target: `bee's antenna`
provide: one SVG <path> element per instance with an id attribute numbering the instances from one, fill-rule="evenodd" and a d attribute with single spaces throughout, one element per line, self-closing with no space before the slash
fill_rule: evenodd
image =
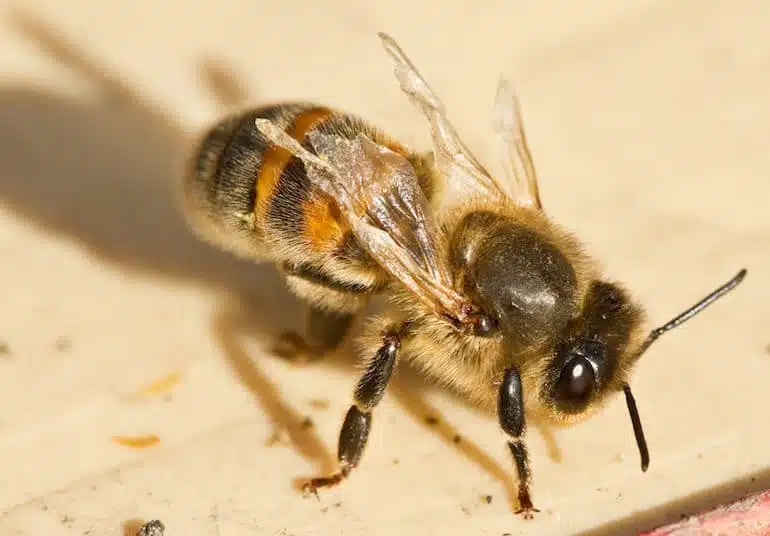
<path id="1" fill-rule="evenodd" d="M 663 334 L 675 328 L 696 315 L 737 286 L 746 277 L 747 269 L 741 269 L 734 277 L 689 308 L 665 324 L 652 330 L 635 354 L 635 360 L 642 356 L 651 345 L 655 341 Z M 648 449 L 637 407 L 629 385 L 624 383 L 623 389 L 637 444 L 640 453 L 642 471 L 646 471 L 650 461 Z"/>
<path id="2" fill-rule="evenodd" d="M 643 472 L 647 470 L 650 461 L 649 452 L 635 400 L 628 384 L 624 384 L 623 390 L 625 395 L 626 401 L 634 432 L 641 459 L 641 467 Z"/>
<path id="3" fill-rule="evenodd" d="M 723 285 L 713 291 L 691 307 L 674 318 L 665 324 L 652 330 L 637 352 L 635 358 L 638 359 L 650 346 L 654 342 L 663 334 L 675 328 L 696 315 L 737 286 L 746 277 L 747 271 L 744 267 L 736 275 Z"/>

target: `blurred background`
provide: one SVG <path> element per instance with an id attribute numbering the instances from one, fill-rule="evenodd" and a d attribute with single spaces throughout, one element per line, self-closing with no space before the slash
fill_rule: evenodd
<path id="1" fill-rule="evenodd" d="M 187 0 L 121 2 L 0 0 L 0 289 L 4 305 L 0 312 L 0 534 L 125 535 L 142 519 L 163 518 L 170 535 L 323 534 L 628 534 L 770 485 L 766 423 L 770 366 L 770 237 L 767 129 L 770 119 L 770 50 L 765 3 L 758 1 L 585 0 L 408 2 Z M 377 37 L 378 30 L 392 34 L 445 101 L 457 129 L 482 160 L 496 166 L 489 140 L 492 99 L 501 73 L 515 81 L 541 183 L 541 197 L 553 218 L 580 235 L 611 277 L 624 281 L 647 307 L 653 323 L 664 321 L 745 265 L 749 278 L 734 295 L 662 341 L 640 362 L 633 384 L 653 456 L 650 470 L 642 475 L 623 401 L 617 398 L 596 418 L 569 430 L 532 430 L 530 442 L 539 517 L 527 524 L 514 516 L 513 468 L 494 420 L 404 370 L 382 404 L 362 466 L 346 484 L 315 499 L 303 499 L 296 487 L 301 478 L 332 470 L 338 430 L 357 377 L 352 347 L 316 367 L 292 367 L 270 352 L 275 334 L 301 323 L 302 308 L 288 295 L 273 267 L 242 262 L 198 242 L 182 223 L 172 196 L 192 138 L 232 108 L 284 100 L 314 100 L 365 116 L 414 147 L 428 147 L 429 133 L 419 114 L 401 93 Z"/>

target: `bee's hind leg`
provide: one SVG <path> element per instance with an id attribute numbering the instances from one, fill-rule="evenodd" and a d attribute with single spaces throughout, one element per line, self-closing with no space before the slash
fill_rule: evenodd
<path id="1" fill-rule="evenodd" d="M 310 304 L 304 335 L 294 332 L 288 332 L 281 335 L 272 351 L 277 354 L 296 363 L 305 363 L 317 360 L 340 347 L 349 331 L 358 313 L 364 309 L 373 293 L 373 289 L 348 285 L 308 266 L 285 263 L 282 267 L 288 285 L 294 294 Z"/>
<path id="2" fill-rule="evenodd" d="M 332 312 L 310 306 L 304 336 L 294 332 L 286 332 L 280 335 L 273 351 L 280 356 L 293 362 L 304 363 L 315 361 L 338 348 L 345 339 L 356 316 L 356 313 L 344 313 Z"/>

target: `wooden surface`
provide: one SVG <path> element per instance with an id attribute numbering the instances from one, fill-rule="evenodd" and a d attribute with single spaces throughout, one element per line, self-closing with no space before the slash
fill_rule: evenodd
<path id="1" fill-rule="evenodd" d="M 679 536 L 702 535 L 759 536 L 770 534 L 770 490 L 744 497 L 725 505 L 721 505 L 711 510 L 690 516 L 683 520 L 648 532 L 644 532 L 641 536 Z"/>
<path id="2" fill-rule="evenodd" d="M 178 0 L 125 2 L 0 1 L 0 276 L 2 358 L 0 362 L 0 534 L 37 536 L 124 535 L 147 519 L 162 519 L 170 536 L 469 534 L 632 534 L 769 486 L 767 431 L 770 325 L 770 151 L 770 43 L 766 2 L 569 0 L 461 2 L 349 1 Z M 491 102 L 501 71 L 516 82 L 541 180 L 541 195 L 554 218 L 581 235 L 612 277 L 626 281 L 657 322 L 665 320 L 745 265 L 750 272 L 740 291 L 662 341 L 641 361 L 632 382 L 651 446 L 652 464 L 643 475 L 621 396 L 588 423 L 544 437 L 534 430 L 530 441 L 539 516 L 528 524 L 512 515 L 512 468 L 494 420 L 402 370 L 382 405 L 362 466 L 343 487 L 307 500 L 294 490 L 297 480 L 331 468 L 339 426 L 356 380 L 349 352 L 313 368 L 291 367 L 269 353 L 272 335 L 299 322 L 300 310 L 270 267 L 255 267 L 203 246 L 186 230 L 174 208 L 171 187 L 189 137 L 232 105 L 287 99 L 312 99 L 365 115 L 416 147 L 428 143 L 426 124 L 399 91 L 375 32 L 392 33 L 442 96 L 465 139 L 486 162 L 494 156 L 488 141 Z"/>

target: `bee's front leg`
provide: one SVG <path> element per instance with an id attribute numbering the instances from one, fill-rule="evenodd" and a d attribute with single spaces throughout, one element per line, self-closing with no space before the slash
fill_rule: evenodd
<path id="1" fill-rule="evenodd" d="M 382 337 L 382 343 L 357 384 L 354 394 L 354 403 L 348 411 L 341 429 L 338 442 L 338 458 L 340 466 L 339 471 L 332 476 L 315 478 L 308 482 L 304 487 L 305 491 L 315 493 L 317 489 L 336 485 L 348 476 L 351 470 L 359 464 L 369 435 L 373 410 L 381 400 L 390 381 L 405 332 L 403 325 L 398 328 L 385 331 Z"/>
<path id="2" fill-rule="evenodd" d="M 516 464 L 518 479 L 518 492 L 519 508 L 516 513 L 521 515 L 526 519 L 531 519 L 534 513 L 539 511 L 533 505 L 530 492 L 531 480 L 530 463 L 524 438 L 525 438 L 526 427 L 521 379 L 517 367 L 511 367 L 505 371 L 498 398 L 498 413 L 500 425 L 509 438 L 508 444 Z"/>

